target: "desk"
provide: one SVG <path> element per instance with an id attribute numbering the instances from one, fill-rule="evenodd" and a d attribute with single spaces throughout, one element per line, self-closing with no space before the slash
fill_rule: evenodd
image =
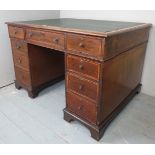
<path id="1" fill-rule="evenodd" d="M 75 19 L 51 19 L 47 20 L 43 20 L 20 22 L 13 22 L 7 23 L 11 41 L 14 64 L 16 78 L 15 85 L 17 89 L 24 88 L 28 91 L 29 97 L 35 98 L 42 89 L 65 78 L 66 98 L 66 107 L 64 110 L 64 119 L 69 122 L 75 120 L 79 121 L 89 128 L 92 137 L 98 140 L 101 138 L 107 126 L 132 98 L 137 93 L 139 93 L 141 86 L 141 78 L 145 54 L 146 47 L 148 40 L 151 24 L 126 22 L 103 21 Z"/>

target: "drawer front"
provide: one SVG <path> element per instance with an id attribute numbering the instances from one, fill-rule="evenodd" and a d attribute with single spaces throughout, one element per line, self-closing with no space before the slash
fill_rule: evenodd
<path id="1" fill-rule="evenodd" d="M 26 71 L 21 69 L 22 68 L 15 67 L 16 80 L 20 83 L 26 86 L 30 86 L 31 82 L 30 75 L 30 73 Z"/>
<path id="2" fill-rule="evenodd" d="M 93 37 L 83 37 L 83 35 L 72 35 L 68 34 L 67 37 L 67 49 L 68 51 L 72 51 L 82 53 L 88 55 L 97 57 L 101 57 L 102 53 L 102 44 L 101 46 L 102 42 L 101 39 Z"/>
<path id="3" fill-rule="evenodd" d="M 13 52 L 14 53 L 22 53 L 25 54 L 23 53 L 27 54 L 27 50 L 28 52 L 27 47 L 27 43 L 25 41 L 11 38 L 11 44 Z"/>
<path id="4" fill-rule="evenodd" d="M 88 77 L 96 80 L 99 80 L 100 65 L 101 64 L 96 62 L 83 58 L 81 58 L 77 56 L 68 55 L 67 58 L 67 70 L 68 70 L 82 74 L 86 76 L 90 76 Z"/>
<path id="5" fill-rule="evenodd" d="M 13 53 L 13 57 L 15 66 L 19 67 L 28 71 L 29 71 L 29 62 L 27 56 L 22 54 L 23 53 Z"/>
<path id="6" fill-rule="evenodd" d="M 63 33 L 47 32 L 40 31 L 38 30 L 33 30 L 30 29 L 26 30 L 26 39 L 30 42 L 32 42 L 38 45 L 41 45 L 53 48 L 55 49 L 64 50 L 64 35 Z"/>
<path id="7" fill-rule="evenodd" d="M 97 101 L 98 99 L 98 95 L 99 87 L 98 83 L 90 81 L 91 80 L 87 80 L 83 78 L 80 78 L 72 74 L 69 74 L 68 72 L 67 77 L 67 86 L 68 90 L 73 91 L 71 92 L 77 93 L 81 95 L 89 98 L 93 100 L 93 101 Z"/>
<path id="8" fill-rule="evenodd" d="M 93 103 L 89 101 L 84 99 L 81 97 L 70 92 L 67 92 L 67 106 L 68 110 L 72 111 L 74 113 L 80 117 L 94 124 L 96 124 L 97 116 L 97 110 L 95 104 L 93 104 Z"/>
<path id="9" fill-rule="evenodd" d="M 25 32 L 23 28 L 21 28 L 13 26 L 9 26 L 8 28 L 10 37 L 13 38 L 15 38 L 24 39 L 25 35 Z"/>

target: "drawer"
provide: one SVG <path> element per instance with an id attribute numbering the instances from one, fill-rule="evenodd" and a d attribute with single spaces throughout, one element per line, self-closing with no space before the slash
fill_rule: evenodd
<path id="1" fill-rule="evenodd" d="M 26 32 L 26 38 L 28 41 L 38 45 L 50 47 L 55 49 L 64 50 L 64 34 L 62 33 L 51 32 L 47 32 L 36 30 L 27 29 Z"/>
<path id="2" fill-rule="evenodd" d="M 98 99 L 99 88 L 99 84 L 95 82 L 93 82 L 89 80 L 79 77 L 69 73 L 67 73 L 67 89 L 75 93 L 77 93 L 81 95 L 89 98 L 93 100 L 93 101 L 97 101 Z"/>
<path id="3" fill-rule="evenodd" d="M 28 57 L 27 56 L 22 54 L 23 53 L 13 53 L 13 57 L 15 66 L 19 67 L 28 71 L 29 71 L 29 64 Z"/>
<path id="4" fill-rule="evenodd" d="M 69 110 L 77 115 L 82 118 L 94 124 L 96 124 L 97 116 L 97 109 L 95 105 L 96 104 L 94 104 L 91 102 L 87 100 L 86 100 L 83 98 L 70 92 L 67 92 L 67 106 L 68 110 Z"/>
<path id="5" fill-rule="evenodd" d="M 70 51 L 82 53 L 88 55 L 97 57 L 101 57 L 102 55 L 102 43 L 101 39 L 94 37 L 87 37 L 82 35 L 78 35 L 68 34 L 67 37 L 67 50 Z"/>
<path id="6" fill-rule="evenodd" d="M 99 80 L 100 67 L 100 63 L 93 61 L 91 61 L 91 60 L 76 56 L 68 55 L 67 58 L 67 70 L 68 70 L 82 74 L 89 77 L 90 78 L 97 80 Z"/>
<path id="7" fill-rule="evenodd" d="M 16 80 L 20 83 L 26 86 L 30 86 L 31 84 L 30 73 L 26 71 L 21 69 L 22 68 L 16 67 L 15 68 Z"/>
<path id="8" fill-rule="evenodd" d="M 28 52 L 27 47 L 27 43 L 23 40 L 22 40 L 11 38 L 11 44 L 13 53 L 21 53 L 25 54 L 23 53 L 27 54 L 27 50 Z"/>
<path id="9" fill-rule="evenodd" d="M 9 36 L 12 38 L 15 38 L 24 39 L 25 33 L 24 29 L 22 28 L 17 27 L 13 26 L 9 26 L 8 28 L 9 32 Z"/>

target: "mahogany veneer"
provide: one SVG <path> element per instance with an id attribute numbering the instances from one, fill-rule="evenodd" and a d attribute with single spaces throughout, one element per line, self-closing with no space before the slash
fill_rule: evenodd
<path id="1" fill-rule="evenodd" d="M 24 88 L 28 91 L 29 96 L 33 98 L 36 97 L 41 90 L 46 87 L 65 78 L 66 88 L 66 107 L 64 110 L 64 119 L 69 122 L 73 120 L 78 120 L 91 130 L 91 136 L 97 140 L 101 138 L 107 126 L 131 99 L 135 94 L 140 92 L 141 84 L 141 78 L 145 54 L 151 24 L 124 22 L 104 21 L 72 19 L 52 19 L 50 20 L 45 20 L 7 23 L 11 41 L 16 78 L 15 85 L 17 89 Z"/>

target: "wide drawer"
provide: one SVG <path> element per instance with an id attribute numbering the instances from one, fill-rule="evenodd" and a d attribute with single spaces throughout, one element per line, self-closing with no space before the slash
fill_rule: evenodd
<path id="1" fill-rule="evenodd" d="M 89 101 L 77 95 L 70 92 L 67 92 L 67 106 L 68 110 L 72 111 L 74 113 L 80 117 L 94 124 L 96 124 L 97 116 L 97 112 L 96 105 Z"/>
<path id="2" fill-rule="evenodd" d="M 55 32 L 47 32 L 38 30 L 28 29 L 26 31 L 26 37 L 27 41 L 31 42 L 38 45 L 44 46 L 47 47 L 45 46 L 52 48 L 60 50 L 64 50 L 64 35 L 63 33 Z"/>
<path id="3" fill-rule="evenodd" d="M 31 84 L 30 73 L 29 72 L 22 69 L 18 67 L 15 67 L 16 80 L 21 84 L 25 85 L 26 86 L 30 86 Z"/>
<path id="4" fill-rule="evenodd" d="M 26 54 L 18 53 L 13 53 L 13 57 L 15 66 L 19 67 L 28 71 L 29 71 L 29 63 L 28 58 Z"/>
<path id="5" fill-rule="evenodd" d="M 90 78 L 97 80 L 99 80 L 100 67 L 100 63 L 93 61 L 91 61 L 91 60 L 76 56 L 71 55 L 67 55 L 67 70 L 74 72 L 76 72 L 84 75 Z"/>
<path id="6" fill-rule="evenodd" d="M 23 53 L 27 54 L 27 50 L 28 52 L 27 48 L 27 44 L 24 40 L 14 39 L 16 38 L 11 38 L 11 44 L 13 53 L 21 53 L 25 54 Z"/>
<path id="7" fill-rule="evenodd" d="M 67 74 L 67 89 L 73 92 L 89 98 L 94 101 L 97 101 L 98 99 L 99 88 L 99 84 L 95 82 L 93 82 L 84 78 L 79 77 L 75 75 L 68 73 Z"/>
<path id="8" fill-rule="evenodd" d="M 15 38 L 24 39 L 25 33 L 24 29 L 22 28 L 17 27 L 13 26 L 8 26 L 9 34 L 9 36 Z"/>
<path id="9" fill-rule="evenodd" d="M 94 37 L 83 36 L 83 35 L 68 34 L 67 37 L 67 49 L 68 51 L 72 51 L 78 53 L 83 53 L 83 54 L 97 57 L 101 57 L 102 55 L 102 40 L 98 38 Z"/>

